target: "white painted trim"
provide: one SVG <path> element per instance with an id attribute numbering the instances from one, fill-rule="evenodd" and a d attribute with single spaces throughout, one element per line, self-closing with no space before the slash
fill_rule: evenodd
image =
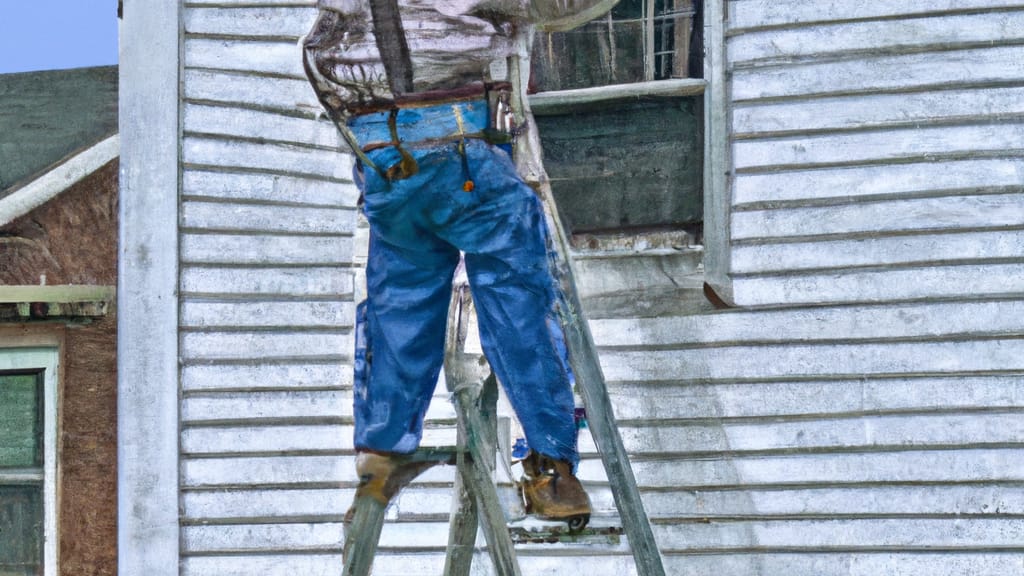
<path id="1" fill-rule="evenodd" d="M 56 576 L 59 572 L 58 568 L 57 491 L 57 441 L 58 425 L 57 398 L 59 359 L 58 348 L 0 348 L 0 371 L 12 370 L 43 369 L 43 456 L 44 550 L 44 576 Z"/>
<path id="2" fill-rule="evenodd" d="M 181 0 L 150 2 L 126 1 L 120 26 L 119 129 L 122 150 L 119 171 L 118 350 L 118 573 L 127 576 L 179 576 L 179 503 L 178 238 L 181 141 L 180 111 L 181 49 L 182 39 Z"/>
<path id="3" fill-rule="evenodd" d="M 114 134 L 81 152 L 66 159 L 61 163 L 40 176 L 24 185 L 0 200 L 0 225 L 5 224 L 25 214 L 47 202 L 118 156 L 120 148 L 119 134 Z"/>

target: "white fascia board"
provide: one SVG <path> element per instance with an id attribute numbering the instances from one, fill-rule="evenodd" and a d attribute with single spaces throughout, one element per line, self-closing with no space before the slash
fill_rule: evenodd
<path id="1" fill-rule="evenodd" d="M 5 224 L 44 204 L 118 156 L 120 147 L 119 134 L 114 134 L 81 152 L 68 158 L 60 164 L 0 200 L 0 225 Z"/>

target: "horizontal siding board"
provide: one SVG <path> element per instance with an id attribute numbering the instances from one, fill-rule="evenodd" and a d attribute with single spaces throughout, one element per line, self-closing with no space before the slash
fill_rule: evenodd
<path id="1" fill-rule="evenodd" d="M 653 511 L 655 517 L 676 518 L 775 516 L 793 517 L 806 516 L 962 515 L 1020 515 L 1024 510 L 1021 498 L 1024 488 L 1017 485 L 881 485 L 770 489 L 720 490 L 646 492 L 643 497 L 646 506 Z"/>
<path id="2" fill-rule="evenodd" d="M 1008 301 L 900 304 L 873 306 L 855 306 L 786 310 L 735 311 L 713 315 L 591 320 L 589 324 L 596 343 L 603 348 L 621 347 L 658 346 L 746 343 L 797 344 L 803 342 L 845 340 L 843 341 L 940 337 L 945 334 L 1024 334 L 1024 301 Z"/>
<path id="3" fill-rule="evenodd" d="M 950 552 L 937 550 L 933 551 L 901 551 L 818 553 L 775 553 L 769 552 L 742 554 L 730 553 L 720 554 L 671 555 L 665 558 L 666 570 L 675 576 L 703 576 L 709 574 L 740 574 L 748 576 L 771 576 L 781 574 L 812 574 L 816 576 L 877 576 L 881 575 L 976 576 L 1002 576 L 1020 571 L 1024 566 L 1024 560 L 1018 552 Z"/>
<path id="4" fill-rule="evenodd" d="M 1004 294 L 1019 295 L 1024 292 L 1024 264 L 991 264 L 981 265 L 936 266 L 899 270 L 855 270 L 783 276 L 747 277 L 736 276 L 733 280 L 733 293 L 736 304 L 743 306 L 752 306 L 785 303 L 790 305 L 850 302 L 879 302 L 908 299 L 962 298 L 967 294 L 973 297 L 995 296 Z"/>
<path id="5" fill-rule="evenodd" d="M 251 551 L 263 549 L 297 551 L 340 551 L 344 541 L 343 526 L 341 522 L 331 522 L 315 523 L 303 523 L 273 524 L 255 524 L 220 526 L 182 526 L 182 544 L 184 553 L 236 551 Z"/>
<path id="6" fill-rule="evenodd" d="M 993 340 L 948 342 L 923 342 L 819 345 L 785 344 L 680 350 L 647 350 L 632 352 L 604 351 L 601 355 L 602 366 L 606 377 L 611 381 L 666 380 L 672 379 L 687 380 L 737 378 L 753 378 L 819 377 L 838 374 L 956 373 L 998 371 L 1024 371 L 1024 339 Z"/>
<path id="7" fill-rule="evenodd" d="M 187 197 L 198 197 L 240 201 L 289 203 L 339 208 L 355 208 L 358 197 L 358 190 L 354 184 L 333 182 L 316 179 L 258 173 L 226 172 L 186 169 L 183 173 L 183 194 Z"/>
<path id="8" fill-rule="evenodd" d="M 185 132 L 217 135 L 250 139 L 261 139 L 340 149 L 344 144 L 335 126 L 328 121 L 305 117 L 287 116 L 278 113 L 221 106 L 214 106 L 199 104 L 185 104 L 183 124 Z"/>
<path id="9" fill-rule="evenodd" d="M 919 159 L 930 155 L 990 153 L 1003 153 L 1008 150 L 1024 150 L 1024 123 L 1008 123 L 943 127 L 918 127 L 856 133 L 790 137 L 751 141 L 739 141 L 733 144 L 734 164 L 738 171 L 774 166 L 793 166 L 835 163 L 876 162 L 898 160 L 906 158 Z"/>
<path id="10" fill-rule="evenodd" d="M 231 554 L 227 555 L 185 556 L 181 559 L 181 576 L 251 576 L 257 574 L 261 576 L 336 576 L 339 572 L 339 566 L 344 566 L 341 552 L 335 553 L 275 554 L 262 554 L 258 553 L 246 555 Z"/>
<path id="11" fill-rule="evenodd" d="M 1012 43 L 1024 40 L 1024 11 L 988 11 L 981 13 L 902 19 L 889 19 L 848 23 L 822 23 L 818 25 L 784 30 L 751 31 L 728 38 L 726 47 L 731 65 L 738 66 L 761 62 L 787 62 L 826 57 L 846 52 L 863 53 L 887 53 L 918 50 L 943 46 L 1000 42 Z"/>
<path id="12" fill-rule="evenodd" d="M 182 327 L 193 328 L 232 327 L 306 327 L 351 328 L 354 323 L 354 305 L 350 302 L 267 302 L 211 302 L 186 300 L 181 306 L 180 323 Z"/>
<path id="13" fill-rule="evenodd" d="M 210 5 L 219 6 L 251 6 L 255 5 L 262 6 L 304 6 L 312 8 L 317 5 L 317 0 L 187 0 L 186 7 Z"/>
<path id="14" fill-rule="evenodd" d="M 294 362 L 282 363 L 259 362 L 250 365 L 226 364 L 200 364 L 183 366 L 181 372 L 182 389 L 186 392 L 197 391 L 239 390 L 243 389 L 256 390 L 271 388 L 289 390 L 300 390 L 308 388 L 347 388 L 352 386 L 352 370 L 350 365 L 339 362 Z M 342 351 L 350 355 L 350 351 Z"/>
<path id="15" fill-rule="evenodd" d="M 240 71 L 279 75 L 294 78 L 304 78 L 301 47 L 293 41 L 187 38 L 184 42 L 184 63 L 186 68 L 199 68 Z"/>
<path id="16" fill-rule="evenodd" d="M 939 121 L 960 120 L 980 116 L 996 120 L 1024 115 L 1024 87 L 990 87 L 962 90 L 938 90 L 905 94 L 887 94 L 834 97 L 743 105 L 734 107 L 732 111 L 732 127 L 734 137 L 750 138 L 765 133 L 800 131 L 844 130 Z"/>
<path id="17" fill-rule="evenodd" d="M 879 166 L 863 166 L 737 175 L 734 180 L 733 203 L 737 206 L 753 203 L 798 202 L 829 199 L 847 202 L 861 198 L 897 198 L 901 195 L 980 190 L 990 187 L 1020 187 L 1024 179 L 1024 158 L 992 158 L 959 160 L 939 162 L 929 161 Z"/>
<path id="18" fill-rule="evenodd" d="M 353 426 L 340 424 L 296 425 L 275 425 L 269 426 L 248 424 L 243 426 L 206 426 L 194 425 L 184 429 L 181 435 L 182 454 L 216 454 L 307 451 L 353 451 Z M 456 431 L 453 426 L 449 428 L 425 428 L 421 446 L 455 446 Z"/>
<path id="19" fill-rule="evenodd" d="M 734 102 L 759 99 L 833 94 L 956 85 L 982 84 L 1009 81 L 1018 82 L 1024 78 L 1024 62 L 1019 57 L 1020 47 L 1013 46 L 938 52 L 899 56 L 879 56 L 778 67 L 735 70 L 732 74 L 732 98 Z"/>
<path id="20" fill-rule="evenodd" d="M 259 424 L 259 420 L 296 419 L 308 418 L 319 419 L 330 418 L 335 419 L 342 418 L 351 419 L 353 415 L 353 399 L 351 390 L 327 390 L 305 391 L 298 389 L 281 391 L 253 391 L 190 396 L 183 399 L 181 419 L 183 423 L 203 421 L 235 422 L 249 424 Z M 442 402 L 437 399 L 430 403 L 426 416 L 427 421 L 440 419 L 455 420 L 455 413 L 450 402 L 445 398 Z M 352 370 L 348 367 L 344 367 L 347 372 Z M 335 386 L 341 385 L 336 381 Z"/>
<path id="21" fill-rule="evenodd" d="M 352 160 L 350 156 L 336 151 L 308 148 L 290 145 L 252 142 L 201 137 L 185 137 L 183 145 L 183 158 L 186 163 L 195 165 L 214 166 L 224 169 L 253 169 L 268 172 L 279 172 L 287 175 L 317 177 L 351 183 L 352 167 Z"/>
<path id="22" fill-rule="evenodd" d="M 989 259 L 1019 259 L 1024 253 L 1024 230 L 974 232 L 883 237 L 842 240 L 743 245 L 733 248 L 732 271 L 741 274 L 818 269 L 840 269 L 859 266 L 922 264 L 933 262 L 975 261 Z"/>
<path id="23" fill-rule="evenodd" d="M 699 550 L 741 548 L 778 548 L 795 547 L 811 549 L 906 548 L 926 549 L 931 548 L 964 549 L 1008 548 L 1022 551 L 1021 539 L 1024 535 L 1024 519 L 1012 518 L 933 519 L 929 518 L 901 519 L 757 520 L 729 522 L 697 522 L 653 527 L 662 550 Z"/>
<path id="24" fill-rule="evenodd" d="M 355 470 L 355 457 L 308 455 L 301 456 L 282 455 L 278 456 L 182 458 L 182 486 L 190 488 L 203 487 L 211 488 L 226 487 L 241 487 L 267 485 L 283 486 L 287 485 L 348 483 L 354 487 L 358 477 Z M 416 480 L 422 483 L 451 483 L 454 478 L 453 467 L 439 466 L 422 473 Z"/>
<path id="25" fill-rule="evenodd" d="M 240 105 L 258 109 L 280 111 L 293 114 L 299 112 L 309 116 L 319 116 L 323 110 L 309 82 L 304 76 L 295 78 L 267 77 L 241 70 L 232 72 L 211 70 L 188 69 L 183 72 L 184 82 L 184 97 L 189 102 L 211 102 Z"/>
<path id="26" fill-rule="evenodd" d="M 211 231 L 281 232 L 335 234 L 353 235 L 355 224 L 355 210 L 348 208 L 251 205 L 202 201 L 187 201 L 182 203 L 180 210 L 182 227 L 188 229 Z"/>
<path id="27" fill-rule="evenodd" d="M 711 384 L 681 383 L 615 383 L 610 392 L 616 415 L 620 420 L 656 421 L 669 419 L 740 418 L 796 416 L 903 411 L 970 410 L 1024 407 L 1024 375 L 1003 376 L 972 376 L 873 378 L 857 378 L 799 381 L 771 381 L 752 383 L 732 383 L 728 381 Z"/>
<path id="28" fill-rule="evenodd" d="M 803 0 L 729 0 L 728 5 L 728 25 L 730 30 L 768 26 L 790 25 L 820 22 L 906 16 L 910 17 L 941 12 L 957 12 L 973 10 L 1008 8 L 1024 8 L 1024 4 L 1019 0 L 919 0 L 911 3 L 900 0 L 876 0 L 872 2 L 860 2 L 856 0 L 818 0 L 814 2 Z"/>
<path id="29" fill-rule="evenodd" d="M 236 359 L 259 360 L 267 358 L 288 358 L 350 356 L 354 347 L 352 333 L 257 332 L 192 332 L 181 335 L 181 353 L 184 360 L 199 360 Z"/>
<path id="30" fill-rule="evenodd" d="M 769 210 L 739 211 L 732 213 L 732 238 L 736 240 L 836 234 L 875 233 L 960 228 L 982 228 L 1024 225 L 1024 193 L 979 195 L 870 202 L 844 206 L 813 207 Z"/>
<path id="31" fill-rule="evenodd" d="M 268 296 L 317 296 L 328 297 L 349 296 L 354 292 L 352 271 L 346 268 L 309 266 L 297 268 L 237 267 L 186 266 L 182 267 L 180 286 L 184 295 L 195 294 L 249 295 Z"/>
<path id="32" fill-rule="evenodd" d="M 293 419 L 308 418 L 317 419 L 345 417 L 351 417 L 352 395 L 350 391 L 338 389 L 320 390 L 297 390 L 233 392 L 188 396 L 182 399 L 181 421 L 185 424 L 194 422 L 215 420 L 222 421 L 238 420 L 252 422 L 269 419 Z"/>
<path id="33" fill-rule="evenodd" d="M 184 10 L 184 29 L 187 34 L 211 34 L 225 36 L 266 37 L 280 37 L 284 36 L 298 38 L 306 33 L 311 27 L 316 18 L 317 12 L 313 6 L 305 5 L 288 6 L 191 7 Z"/>
<path id="34" fill-rule="evenodd" d="M 870 449 L 898 446 L 902 448 L 993 444 L 1002 445 L 1021 443 L 1024 448 L 1024 418 L 1020 412 L 1002 414 L 858 416 L 792 421 L 777 421 L 700 423 L 633 427 L 620 425 L 620 432 L 627 450 L 632 454 L 668 452 L 728 452 L 733 453 L 790 450 Z"/>
<path id="35" fill-rule="evenodd" d="M 348 265 L 351 261 L 352 238 L 347 236 L 297 236 L 233 234 L 183 234 L 181 238 L 181 259 L 184 264 L 194 264 L 285 265 Z"/>
<path id="36" fill-rule="evenodd" d="M 222 522 L 234 522 L 245 520 L 304 517 L 329 519 L 343 516 L 354 499 L 355 488 L 332 488 L 298 489 L 275 488 L 276 489 L 209 491 L 205 490 L 187 491 L 183 494 L 184 518 L 188 520 L 217 519 Z M 453 490 L 449 487 L 423 486 L 414 484 L 406 488 L 395 497 L 388 511 L 389 518 L 412 518 L 425 515 L 446 516 L 451 510 Z"/>
<path id="37" fill-rule="evenodd" d="M 873 483 L 946 483 L 951 482 L 1018 483 L 1024 480 L 1024 450 L 1017 448 L 998 449 L 924 450 L 821 454 L 805 454 L 687 459 L 679 457 L 650 460 L 633 458 L 631 464 L 640 487 L 701 490 L 717 486 L 746 487 L 789 485 L 819 485 Z M 602 477 L 603 466 L 598 458 L 581 459 L 580 476 L 586 478 Z"/>

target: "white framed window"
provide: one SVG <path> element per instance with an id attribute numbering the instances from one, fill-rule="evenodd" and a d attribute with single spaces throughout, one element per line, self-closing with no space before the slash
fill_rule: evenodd
<path id="1" fill-rule="evenodd" d="M 57 576 L 57 409 L 58 349 L 49 347 L 0 348 L 0 576 Z"/>

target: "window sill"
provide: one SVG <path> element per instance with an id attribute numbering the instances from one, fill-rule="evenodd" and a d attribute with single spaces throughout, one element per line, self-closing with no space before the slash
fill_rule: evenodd
<path id="1" fill-rule="evenodd" d="M 568 113 L 579 110 L 581 106 L 613 104 L 646 98 L 673 98 L 702 95 L 706 85 L 706 80 L 698 78 L 688 78 L 684 79 L 671 79 L 646 82 L 602 86 L 578 89 L 537 93 L 529 96 L 530 107 L 534 115 L 554 115 Z"/>

